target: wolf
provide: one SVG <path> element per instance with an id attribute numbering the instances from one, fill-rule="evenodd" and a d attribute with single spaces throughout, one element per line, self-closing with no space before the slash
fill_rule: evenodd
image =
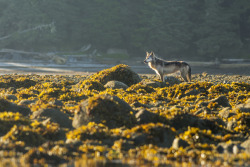
<path id="1" fill-rule="evenodd" d="M 148 64 L 149 67 L 155 71 L 157 75 L 159 75 L 160 78 L 163 83 L 165 81 L 164 76 L 165 74 L 169 74 L 174 73 L 178 71 L 180 71 L 181 77 L 187 82 L 191 82 L 191 69 L 190 65 L 183 61 L 166 61 L 155 56 L 154 52 L 146 52 L 146 58 L 144 61 L 144 63 Z"/>

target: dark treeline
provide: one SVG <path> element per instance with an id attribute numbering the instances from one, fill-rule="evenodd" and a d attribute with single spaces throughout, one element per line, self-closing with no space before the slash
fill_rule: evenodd
<path id="1" fill-rule="evenodd" d="M 160 55 L 167 55 L 171 58 L 199 59 L 230 58 L 249 58 L 250 44 L 250 0 L 134 0 L 38 0 L 0 0 L 0 48 L 6 48 L 30 51 L 39 51 L 43 52 L 58 51 L 68 51 L 79 50 L 82 46 L 90 44 L 100 52 L 105 53 L 107 49 L 112 48 L 126 49 L 130 56 L 144 56 L 144 52 L 153 50 Z"/>

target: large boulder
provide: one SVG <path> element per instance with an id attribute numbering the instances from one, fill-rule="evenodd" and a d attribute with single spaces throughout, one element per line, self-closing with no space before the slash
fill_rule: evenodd
<path id="1" fill-rule="evenodd" d="M 131 126 L 132 124 L 135 120 L 133 113 L 133 109 L 124 101 L 115 96 L 107 95 L 97 95 L 95 96 L 90 98 L 82 102 L 79 106 L 75 113 L 73 121 L 73 127 L 77 128 L 83 125 L 85 125 L 89 123 L 89 122 L 102 123 L 111 128 L 123 126 Z"/>

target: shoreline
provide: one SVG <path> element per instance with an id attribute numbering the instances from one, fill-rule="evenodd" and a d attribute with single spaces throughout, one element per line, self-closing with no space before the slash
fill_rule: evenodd
<path id="1" fill-rule="evenodd" d="M 87 75 L 92 74 L 97 72 L 111 67 L 116 65 L 104 65 L 84 66 L 80 67 L 64 66 L 32 66 L 33 65 L 28 66 L 20 64 L 13 64 L 10 66 L 1 66 L 0 64 L 0 73 L 1 75 L 8 74 L 28 74 L 49 75 Z M 239 75 L 250 76 L 250 66 L 239 67 L 231 66 L 233 67 L 228 66 L 224 67 L 208 66 L 200 67 L 202 66 L 191 66 L 192 68 L 192 74 L 199 74 L 206 73 L 212 75 Z M 155 72 L 145 65 L 139 65 L 137 66 L 129 65 L 133 71 L 134 71 L 139 74 L 146 74 L 151 75 L 149 74 L 155 75 Z"/>

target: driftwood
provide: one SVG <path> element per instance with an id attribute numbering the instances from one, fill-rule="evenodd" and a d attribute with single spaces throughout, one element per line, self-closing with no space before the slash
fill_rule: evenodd
<path id="1" fill-rule="evenodd" d="M 56 64 L 57 64 L 61 65 L 66 64 L 67 60 L 64 58 L 60 56 L 53 54 L 47 54 L 36 52 L 30 52 L 18 50 L 10 49 L 1 49 L 0 52 L 0 54 L 3 53 L 15 54 L 24 55 L 28 55 L 32 57 L 33 59 L 37 59 L 47 61 L 52 61 Z"/>

